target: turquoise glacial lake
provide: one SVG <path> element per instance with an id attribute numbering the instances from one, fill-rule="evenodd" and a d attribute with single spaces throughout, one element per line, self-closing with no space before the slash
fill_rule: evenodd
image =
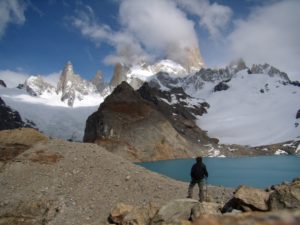
<path id="1" fill-rule="evenodd" d="M 229 187 L 235 188 L 242 184 L 259 188 L 265 188 L 275 184 L 279 184 L 285 181 L 291 182 L 293 178 L 300 177 L 300 156 L 259 156 L 259 157 L 213 158 L 203 158 L 203 160 L 206 165 L 209 175 L 207 182 L 211 185 Z M 173 160 L 139 163 L 137 164 L 150 170 L 177 180 L 188 182 L 190 181 L 190 170 L 196 159 L 180 159 L 178 160 Z"/>

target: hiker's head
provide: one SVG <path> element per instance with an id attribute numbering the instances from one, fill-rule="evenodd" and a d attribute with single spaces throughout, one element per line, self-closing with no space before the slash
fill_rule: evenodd
<path id="1" fill-rule="evenodd" d="M 196 162 L 198 163 L 202 163 L 202 157 L 200 156 L 196 158 Z"/>

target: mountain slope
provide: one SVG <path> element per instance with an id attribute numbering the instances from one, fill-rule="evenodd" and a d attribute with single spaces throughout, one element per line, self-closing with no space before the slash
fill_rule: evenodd
<path id="1" fill-rule="evenodd" d="M 122 82 L 119 86 L 117 86 L 111 95 L 107 97 L 103 103 L 99 107 L 98 111 L 94 113 L 87 119 L 84 138 L 84 142 L 88 142 L 97 143 L 104 146 L 111 151 L 132 161 L 147 161 L 168 159 L 192 157 L 193 146 L 175 130 L 170 122 L 149 102 L 145 100 L 126 82 Z"/>
<path id="2" fill-rule="evenodd" d="M 227 83 L 229 89 L 225 91 L 213 92 L 211 83 L 207 85 L 195 95 L 205 97 L 206 101 L 210 104 L 210 108 L 208 109 L 208 113 L 198 118 L 197 124 L 203 129 L 208 130 L 208 135 L 219 139 L 221 143 L 230 144 L 237 144 L 255 146 L 272 144 L 300 138 L 300 128 L 297 124 L 300 120 L 295 118 L 298 108 L 299 110 L 300 88 L 289 84 L 281 79 L 275 79 L 269 76 L 260 74 L 247 74 L 246 71 L 241 71 Z"/>

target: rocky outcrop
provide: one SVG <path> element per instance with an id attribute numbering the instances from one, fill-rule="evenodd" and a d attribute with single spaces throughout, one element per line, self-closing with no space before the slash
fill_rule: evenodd
<path id="1" fill-rule="evenodd" d="M 7 87 L 4 81 L 2 80 L 0 80 L 0 87 Z"/>
<path id="2" fill-rule="evenodd" d="M 296 114 L 296 119 L 299 119 L 300 117 L 300 109 L 299 109 Z"/>
<path id="3" fill-rule="evenodd" d="M 224 82 L 220 82 L 219 84 L 214 87 L 214 92 L 223 91 L 227 90 L 228 88 L 229 90 L 229 85 Z"/>
<path id="4" fill-rule="evenodd" d="M 7 106 L 4 101 L 0 98 L 0 119 L 1 117 L 0 124 L 0 130 L 5 130 L 18 128 L 25 127 L 33 127 L 34 125 L 34 123 L 30 121 L 28 121 L 24 122 L 21 117 L 18 111 L 16 111 Z"/>
<path id="5" fill-rule="evenodd" d="M 24 85 L 26 89 L 26 90 L 30 95 L 34 96 L 38 96 L 43 94 L 44 93 L 55 93 L 55 87 L 45 81 L 44 80 L 41 76 L 31 76 L 27 79 L 26 80 Z"/>
<path id="6" fill-rule="evenodd" d="M 93 142 L 105 146 L 110 150 L 132 161 L 149 161 L 163 159 L 169 159 L 190 157 L 193 153 L 189 150 L 192 149 L 191 144 L 176 131 L 168 120 L 154 107 L 152 103 L 145 100 L 129 85 L 125 82 L 115 88 L 112 94 L 106 98 L 104 102 L 100 106 L 97 112 L 93 113 L 87 120 L 83 142 Z"/>

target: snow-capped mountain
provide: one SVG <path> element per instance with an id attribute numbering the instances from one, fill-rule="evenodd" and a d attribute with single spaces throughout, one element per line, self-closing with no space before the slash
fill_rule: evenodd
<path id="1" fill-rule="evenodd" d="M 125 65 L 119 64 L 116 65 L 113 77 L 111 82 L 111 86 L 114 87 L 118 85 L 123 81 L 128 82 L 134 89 L 138 89 L 143 83 L 151 80 L 156 74 L 161 73 L 166 73 L 170 76 L 175 77 L 183 77 L 188 75 L 189 73 L 183 66 L 169 59 L 164 59 L 166 60 L 161 60 L 154 64 L 150 65 L 144 62 L 139 64 L 135 65 L 129 67 Z"/>
<path id="2" fill-rule="evenodd" d="M 43 93 L 51 94 L 55 94 L 56 88 L 50 84 L 45 81 L 44 80 L 41 76 L 31 76 L 25 81 L 24 86 L 25 88 L 28 93 L 33 96 L 39 96 L 45 94 Z"/>
<path id="3" fill-rule="evenodd" d="M 299 119 L 296 115 L 299 109 L 300 89 L 296 82 L 291 82 L 286 74 L 267 64 L 261 65 L 254 65 L 250 68 L 240 65 L 231 65 L 224 69 L 202 69 L 197 73 L 181 78 L 176 78 L 168 76 L 168 74 L 160 74 L 150 81 L 150 85 L 158 87 L 165 90 L 169 90 L 175 87 L 183 87 L 185 92 L 196 99 L 204 99 L 210 106 L 206 114 L 197 118 L 197 125 L 208 132 L 208 136 L 220 139 L 220 143 L 229 144 L 237 144 L 255 146 L 265 145 L 282 142 L 289 140 L 300 139 L 300 132 Z"/>
<path id="4" fill-rule="evenodd" d="M 61 101 L 66 102 L 69 106 L 73 106 L 76 101 L 81 101 L 87 96 L 91 96 L 99 94 L 98 88 L 92 83 L 88 81 L 83 79 L 78 75 L 74 73 L 73 69 L 73 65 L 69 62 L 68 62 L 63 70 L 58 83 L 57 88 L 56 90 L 57 94 L 61 95 Z M 94 82 L 98 82 L 97 84 L 100 89 L 100 82 L 99 73 L 95 75 L 99 77 L 94 78 Z"/>
<path id="5" fill-rule="evenodd" d="M 40 77 L 31 77 L 26 81 L 23 89 L 0 87 L 1 97 L 9 107 L 19 112 L 23 121 L 30 120 L 43 132 L 50 136 L 81 141 L 83 136 L 86 120 L 99 106 L 106 96 L 112 92 L 114 86 L 111 84 L 116 84 L 121 80 L 126 81 L 137 88 L 147 81 L 151 87 L 155 87 L 165 92 L 172 91 L 176 88 L 181 88 L 189 97 L 182 102 L 178 98 L 160 99 L 166 103 L 172 105 L 181 105 L 191 107 L 195 107 L 204 102 L 208 102 L 207 112 L 201 116 L 195 116 L 198 126 L 206 131 L 210 137 L 219 139 L 220 143 L 257 146 L 299 139 L 300 131 L 300 107 L 299 103 L 300 95 L 300 86 L 298 81 L 292 82 L 286 74 L 267 64 L 248 67 L 241 59 L 222 69 L 201 69 L 195 73 L 189 74 L 185 68 L 170 60 L 163 60 L 152 65 L 142 64 L 127 67 L 120 65 L 118 75 L 113 77 L 109 87 L 102 84 L 102 77 L 99 72 L 92 81 L 84 80 L 74 73 L 72 64 L 68 63 L 62 73 L 59 83 L 56 88 L 47 83 Z"/>
<path id="6" fill-rule="evenodd" d="M 19 88 L 24 88 L 32 96 L 47 98 L 51 99 L 59 97 L 62 102 L 71 107 L 85 105 L 94 99 L 97 103 L 98 99 L 109 94 L 107 89 L 108 85 L 104 81 L 102 75 L 100 71 L 97 72 L 94 78 L 90 81 L 88 81 L 80 77 L 80 75 L 75 74 L 73 70 L 73 65 L 69 61 L 65 66 L 61 74 L 57 87 L 55 87 L 43 79 L 42 76 L 30 76 L 24 83 L 24 85 L 19 85 Z"/>

